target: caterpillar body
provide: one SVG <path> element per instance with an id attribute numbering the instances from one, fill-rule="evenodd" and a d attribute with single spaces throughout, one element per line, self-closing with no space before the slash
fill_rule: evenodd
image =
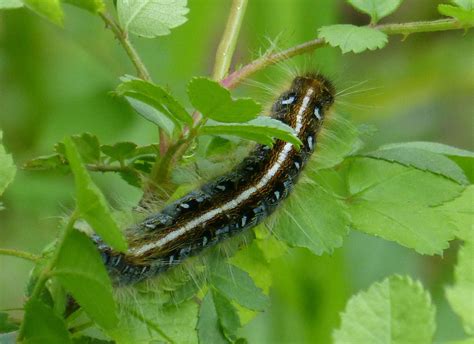
<path id="1" fill-rule="evenodd" d="M 271 116 L 292 127 L 303 144 L 299 150 L 290 143 L 277 140 L 273 147 L 258 144 L 249 155 L 233 171 L 214 180 L 193 191 L 164 208 L 161 212 L 152 215 L 126 232 L 129 248 L 126 253 L 116 252 L 97 238 L 97 245 L 105 265 L 114 283 L 119 285 L 135 283 L 156 275 L 180 263 L 186 258 L 197 254 L 203 250 L 258 224 L 273 212 L 277 207 L 289 194 L 316 146 L 317 135 L 322 126 L 325 117 L 334 101 L 335 90 L 330 81 L 319 74 L 307 74 L 293 79 L 290 87 L 277 98 L 271 109 Z"/>

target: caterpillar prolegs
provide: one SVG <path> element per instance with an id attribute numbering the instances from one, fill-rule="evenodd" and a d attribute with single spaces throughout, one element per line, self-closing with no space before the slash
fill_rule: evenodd
<path id="1" fill-rule="evenodd" d="M 330 82 L 321 74 L 307 74 L 295 78 L 288 89 L 277 98 L 271 109 L 271 116 L 292 127 L 303 144 L 299 150 L 290 143 L 277 140 L 273 147 L 258 144 L 252 151 L 233 171 L 214 180 L 191 192 L 167 206 L 160 212 L 150 216 L 126 232 L 129 248 L 126 253 L 116 252 L 97 239 L 97 245 L 112 280 L 117 284 L 128 284 L 135 283 L 163 272 L 205 249 L 258 224 L 273 212 L 277 207 L 289 194 L 315 148 L 318 133 L 322 126 L 325 116 L 334 102 L 335 89 Z"/>

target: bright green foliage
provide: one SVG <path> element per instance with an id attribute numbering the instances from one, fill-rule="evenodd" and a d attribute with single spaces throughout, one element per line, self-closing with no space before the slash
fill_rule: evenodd
<path id="1" fill-rule="evenodd" d="M 248 273 L 258 287 L 263 290 L 264 294 L 268 295 L 272 283 L 272 279 L 270 271 L 270 262 L 274 259 L 281 256 L 285 251 L 285 244 L 271 235 L 265 227 L 262 225 L 253 230 L 258 234 L 259 232 L 266 233 L 266 236 L 257 239 L 237 252 L 230 260 L 231 263 L 241 269 Z"/>
<path id="2" fill-rule="evenodd" d="M 319 34 L 319 37 L 324 39 L 329 44 L 334 47 L 339 47 L 343 53 L 351 52 L 358 53 L 368 50 L 374 50 L 383 48 L 388 41 L 387 35 L 384 33 L 376 29 L 368 27 L 361 27 L 349 24 L 340 24 L 322 27 L 318 30 Z"/>
<path id="3" fill-rule="evenodd" d="M 66 327 L 64 320 L 56 315 L 53 310 L 42 302 L 36 299 L 30 299 L 25 306 L 24 331 L 24 343 L 33 344 L 42 344 L 46 343 L 51 344 L 67 344 L 72 342 Z"/>
<path id="4" fill-rule="evenodd" d="M 256 142 L 272 146 L 274 142 L 274 138 L 280 139 L 292 143 L 298 147 L 301 143 L 293 129 L 282 122 L 269 117 L 265 117 L 261 116 L 246 123 L 228 123 L 208 122 L 200 131 L 200 135 L 227 135 L 236 136 L 245 139 L 256 141 Z"/>
<path id="5" fill-rule="evenodd" d="M 232 265 L 220 264 L 211 270 L 210 284 L 220 292 L 224 296 L 228 299 L 236 302 L 246 308 L 259 311 L 264 309 L 268 304 L 268 300 L 267 298 L 258 287 L 256 287 L 253 281 L 247 273 Z"/>
<path id="6" fill-rule="evenodd" d="M 428 171 L 445 176 L 461 184 L 468 184 L 468 180 L 463 171 L 459 166 L 450 159 L 442 155 L 417 148 L 405 147 L 382 149 L 366 154 L 368 156 L 385 160 L 392 162 L 397 162 L 404 165 L 414 167 L 418 169 Z"/>
<path id="7" fill-rule="evenodd" d="M 371 19 L 371 23 L 375 23 L 384 17 L 392 13 L 399 7 L 403 0 L 348 0 L 349 3 L 359 10 L 370 15 Z"/>
<path id="8" fill-rule="evenodd" d="M 150 82 L 136 79 L 129 80 L 125 79 L 123 83 L 118 86 L 116 91 L 120 96 L 125 96 L 135 110 L 141 115 L 165 130 L 170 134 L 173 129 L 169 122 L 173 122 L 179 129 L 183 124 L 192 124 L 192 118 L 180 103 L 167 91 L 163 88 Z M 152 110 L 149 109 L 151 106 Z"/>
<path id="9" fill-rule="evenodd" d="M 400 148 L 414 148 L 448 156 L 464 157 L 469 158 L 474 158 L 474 152 L 472 152 L 458 148 L 439 143 L 433 142 L 416 141 L 414 142 L 394 143 L 381 146 L 379 150 L 385 149 Z"/>
<path id="10" fill-rule="evenodd" d="M 349 230 L 349 217 L 345 209 L 344 204 L 333 195 L 328 193 L 315 183 L 306 183 L 302 181 L 296 188 L 292 195 L 279 210 L 274 225 L 270 224 L 271 230 L 275 232 L 276 236 L 291 246 L 296 247 L 306 247 L 315 254 L 319 255 L 332 252 L 335 248 L 340 247 Z M 311 200 L 310 204 L 307 200 Z"/>
<path id="11" fill-rule="evenodd" d="M 62 26 L 63 24 L 63 19 L 64 15 L 61 7 L 60 0 L 22 0 L 25 5 L 33 11 L 42 16 L 48 19 L 55 24 Z"/>
<path id="12" fill-rule="evenodd" d="M 440 143 L 430 142 L 407 142 L 405 143 L 398 143 L 381 146 L 378 150 L 405 148 L 409 148 L 420 149 L 424 151 L 444 155 L 448 157 L 452 160 L 461 168 L 462 168 L 465 174 L 469 179 L 471 183 L 474 182 L 474 152 L 472 152 L 454 147 L 446 145 Z"/>
<path id="13" fill-rule="evenodd" d="M 470 236 L 460 249 L 458 255 L 458 262 L 455 268 L 455 284 L 446 290 L 446 295 L 453 309 L 462 319 L 465 331 L 468 335 L 474 335 L 474 234 L 472 226 L 471 228 Z"/>
<path id="14" fill-rule="evenodd" d="M 307 170 L 315 170 L 326 169 L 337 165 L 343 161 L 345 157 L 351 155 L 361 148 L 363 144 L 360 138 L 361 132 L 354 124 L 339 114 L 335 113 L 327 120 L 327 122 L 318 136 L 318 141 L 314 155 L 308 163 Z"/>
<path id="15" fill-rule="evenodd" d="M 470 26 L 474 25 L 474 9 L 472 9 L 472 4 L 470 9 L 443 4 L 439 4 L 441 5 L 438 5 L 438 11 L 442 14 L 451 17 L 456 18 L 460 22 L 466 26 Z"/>
<path id="16" fill-rule="evenodd" d="M 4 333 L 16 330 L 17 328 L 18 330 L 18 326 L 12 322 L 11 321 L 9 318 L 7 313 L 0 312 L 0 333 Z M 0 334 L 0 338 L 1 340 L 1 336 Z"/>
<path id="17" fill-rule="evenodd" d="M 105 9 L 105 5 L 103 1 L 104 0 L 61 0 L 64 2 L 84 9 L 89 11 L 93 13 L 101 12 Z"/>
<path id="18" fill-rule="evenodd" d="M 169 34 L 171 29 L 184 24 L 188 19 L 184 16 L 190 11 L 187 7 L 187 0 L 136 0 L 132 1 L 122 0 L 117 0 L 117 9 L 120 22 L 124 30 L 143 37 L 150 38 Z"/>
<path id="19" fill-rule="evenodd" d="M 218 291 L 213 289 L 211 292 L 213 298 L 214 304 L 219 321 L 220 326 L 223 332 L 227 338 L 231 341 L 236 341 L 236 332 L 241 326 L 239 317 L 236 309 L 228 299 L 222 295 Z"/>
<path id="20" fill-rule="evenodd" d="M 373 284 L 367 291 L 358 293 L 350 299 L 342 316 L 341 327 L 333 333 L 335 344 L 354 343 L 378 344 L 383 343 L 397 344 L 412 343 L 422 344 L 431 343 L 435 328 L 435 309 L 431 302 L 429 294 L 423 289 L 420 283 L 412 280 L 408 277 L 392 276 L 381 282 Z"/>
<path id="21" fill-rule="evenodd" d="M 122 251 L 126 250 L 127 244 L 120 231 L 111 214 L 104 196 L 93 182 L 83 165 L 78 151 L 71 138 L 66 138 L 64 142 L 66 153 L 71 169 L 75 175 L 77 206 L 81 215 L 101 237 L 106 242 L 117 250 Z"/>
<path id="22" fill-rule="evenodd" d="M 474 8 L 474 1 L 472 0 L 453 0 L 451 1 L 460 7 L 467 10 L 473 10 Z"/>
<path id="23" fill-rule="evenodd" d="M 229 90 L 221 86 L 218 82 L 205 78 L 193 78 L 188 85 L 188 94 L 191 102 L 196 109 L 201 112 L 204 117 L 212 119 L 216 121 L 230 123 L 236 122 L 240 123 L 249 121 L 256 118 L 262 109 L 261 105 L 250 98 L 242 98 L 234 100 L 231 96 Z"/>
<path id="24" fill-rule="evenodd" d="M 195 331 L 198 311 L 197 303 L 190 301 L 184 302 L 177 305 L 169 303 L 169 298 L 166 294 L 159 292 L 144 292 L 136 290 L 129 292 L 133 293 L 130 297 L 124 298 L 120 306 L 120 319 L 119 326 L 114 330 L 113 337 L 121 343 L 127 344 L 161 342 L 174 343 L 197 343 L 196 335 Z"/>
<path id="25" fill-rule="evenodd" d="M 4 0 L 0 1 L 0 9 L 10 9 L 19 8 L 23 6 L 23 2 L 20 0 Z"/>
<path id="26" fill-rule="evenodd" d="M 97 249 L 86 235 L 76 230 L 72 230 L 65 239 L 60 249 L 57 263 L 53 271 L 53 273 L 59 280 L 64 287 L 71 293 L 74 298 L 84 309 L 92 319 L 105 329 L 110 329 L 116 326 L 118 321 L 115 303 L 112 294 L 112 287 L 106 271 Z"/>
<path id="27" fill-rule="evenodd" d="M 463 191 L 462 186 L 437 175 L 397 164 L 379 160 L 363 158 L 354 160 L 349 169 L 348 180 L 349 191 L 351 195 L 348 201 L 352 222 L 355 228 L 364 232 L 397 242 L 413 249 L 422 254 L 438 254 L 448 247 L 448 241 L 453 239 L 456 231 L 449 218 L 441 209 L 432 207 L 456 198 Z"/>
<path id="28" fill-rule="evenodd" d="M 2 144 L 2 133 L 0 130 L 0 194 L 1 196 L 9 184 L 13 181 L 16 172 L 16 168 L 11 155 L 7 153 L 5 149 Z"/>
<path id="29" fill-rule="evenodd" d="M 122 162 L 126 159 L 132 157 L 137 147 L 136 143 L 130 142 L 120 142 L 113 145 L 104 145 L 100 147 L 103 153 L 110 157 L 110 161 L 117 161 Z"/>
<path id="30" fill-rule="evenodd" d="M 84 134 L 72 136 L 72 138 L 81 158 L 84 163 L 100 163 L 100 146 L 98 138 L 96 136 L 89 133 L 82 133 Z M 60 143 L 55 147 L 57 151 L 61 151 L 65 155 L 64 145 L 63 147 Z"/>
<path id="31" fill-rule="evenodd" d="M 222 332 L 212 295 L 212 293 L 207 293 L 202 302 L 199 313 L 199 318 L 197 328 L 199 340 L 199 344 L 211 343 L 220 344 L 224 344 L 229 343 Z"/>
<path id="32" fill-rule="evenodd" d="M 474 232 L 474 186 L 471 185 L 465 189 L 461 196 L 448 203 L 444 204 L 440 206 L 440 210 L 447 213 L 447 216 L 451 217 L 451 222 L 456 226 L 457 230 L 457 237 L 464 240 L 468 240 L 469 236 Z"/>

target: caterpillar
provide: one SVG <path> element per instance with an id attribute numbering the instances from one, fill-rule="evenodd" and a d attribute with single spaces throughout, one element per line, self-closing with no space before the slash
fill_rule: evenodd
<path id="1" fill-rule="evenodd" d="M 329 80 L 320 74 L 310 73 L 293 78 L 290 88 L 279 95 L 271 108 L 271 117 L 291 126 L 303 144 L 299 150 L 292 144 L 278 139 L 272 147 L 258 144 L 245 159 L 230 172 L 207 183 L 167 206 L 159 212 L 148 217 L 125 232 L 129 247 L 126 253 L 116 252 L 96 237 L 97 246 L 112 281 L 117 285 L 133 284 L 159 274 L 180 263 L 188 257 L 196 255 L 203 250 L 258 224 L 275 211 L 277 207 L 289 194 L 315 148 L 318 133 L 323 125 L 324 119 L 334 102 L 335 89 Z"/>

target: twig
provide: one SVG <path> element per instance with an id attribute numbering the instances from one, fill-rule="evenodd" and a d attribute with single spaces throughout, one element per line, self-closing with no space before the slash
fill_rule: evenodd
<path id="1" fill-rule="evenodd" d="M 106 24 L 111 30 L 115 36 L 121 44 L 137 71 L 137 75 L 144 80 L 151 81 L 150 75 L 146 67 L 142 61 L 140 57 L 131 43 L 128 37 L 128 33 L 121 28 L 114 20 L 109 14 L 105 13 L 99 12 L 99 15 Z"/>
<path id="2" fill-rule="evenodd" d="M 217 50 L 213 72 L 213 78 L 216 80 L 222 80 L 228 72 L 235 49 L 238 37 L 247 6 L 247 0 L 233 0 L 225 30 L 220 42 Z"/>
<path id="3" fill-rule="evenodd" d="M 223 35 L 221 39 L 216 53 L 215 64 L 213 70 L 213 78 L 216 80 L 222 80 L 228 72 L 235 49 L 241 26 L 247 6 L 248 0 L 233 0 L 229 15 Z M 171 146 L 161 160 L 160 165 L 152 170 L 152 180 L 156 182 L 164 182 L 169 175 L 169 171 L 171 170 L 175 163 L 185 152 L 191 143 L 197 135 L 198 129 L 206 121 L 201 119 L 199 113 L 195 112 L 193 115 L 195 127 L 190 129 L 186 136 L 183 135 L 175 144 Z"/>
<path id="4" fill-rule="evenodd" d="M 13 249 L 6 249 L 0 248 L 0 255 L 12 256 L 15 257 L 24 259 L 33 262 L 37 262 L 40 258 L 40 256 L 27 252 L 15 250 Z"/>
<path id="5" fill-rule="evenodd" d="M 327 44 L 323 39 L 319 38 L 294 46 L 281 52 L 266 55 L 249 63 L 231 74 L 226 78 L 221 81 L 222 85 L 230 89 L 234 88 L 243 80 L 257 72 L 267 67 L 295 56 L 303 54 L 324 46 Z M 467 27 L 462 25 L 455 19 L 441 19 L 441 20 L 413 22 L 397 24 L 384 24 L 372 27 L 390 35 L 400 34 L 406 36 L 413 33 L 429 32 L 451 30 L 464 29 Z"/>

